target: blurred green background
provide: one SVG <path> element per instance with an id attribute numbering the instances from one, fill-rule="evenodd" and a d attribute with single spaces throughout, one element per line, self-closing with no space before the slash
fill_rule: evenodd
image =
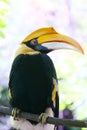
<path id="1" fill-rule="evenodd" d="M 73 112 L 73 118 L 84 120 L 82 119 L 87 119 L 87 13 L 87 0 L 54 0 L 56 1 L 50 0 L 17 0 L 19 1 L 11 0 L 0 0 L 0 104 L 7 105 L 8 105 L 8 99 L 7 90 L 10 70 L 13 59 L 14 53 L 16 49 L 20 43 L 25 37 L 25 36 L 33 31 L 38 28 L 46 26 L 52 26 L 59 32 L 70 36 L 78 41 L 83 47 L 85 54 L 83 55 L 77 52 L 66 50 L 59 50 L 48 54 L 52 59 L 54 63 L 57 73 L 59 79 L 59 84 L 58 89 L 59 87 L 60 103 L 60 111 L 64 110 L 66 107 Z M 6 130 L 2 126 L 0 130 Z M 9 127 L 8 123 L 6 121 L 7 125 Z"/>

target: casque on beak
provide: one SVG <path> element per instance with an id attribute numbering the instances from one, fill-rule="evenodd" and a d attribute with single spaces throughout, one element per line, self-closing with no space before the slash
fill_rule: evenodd
<path id="1" fill-rule="evenodd" d="M 45 44 L 49 42 L 53 42 L 54 45 L 54 41 L 55 42 L 61 46 L 61 49 L 66 49 L 66 45 L 67 43 L 69 45 L 74 47 L 75 49 L 76 47 L 76 50 L 83 54 L 84 54 L 83 48 L 81 46 L 78 42 L 70 37 L 59 33 L 55 31 L 56 30 L 52 27 L 47 27 L 45 28 L 41 28 L 33 32 L 25 38 L 22 42 L 23 43 L 27 43 L 25 42 L 29 41 L 33 39 L 37 39 L 37 42 L 40 44 L 46 43 Z M 54 48 L 49 49 L 52 51 L 53 50 L 59 49 L 57 45 L 57 48 L 54 49 Z M 62 48 L 61 43 L 64 43 L 65 45 L 65 46 L 63 46 Z"/>

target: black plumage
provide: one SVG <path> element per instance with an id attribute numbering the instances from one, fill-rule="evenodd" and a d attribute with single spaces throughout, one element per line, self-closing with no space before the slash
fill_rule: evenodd
<path id="1" fill-rule="evenodd" d="M 53 78 L 57 80 L 57 78 L 54 66 L 51 59 L 45 54 L 37 53 L 39 54 L 28 55 L 30 54 L 23 55 L 25 54 L 21 54 L 16 57 L 13 63 L 10 75 L 9 86 L 10 92 L 11 94 L 10 103 L 13 108 L 15 107 L 25 112 L 27 112 L 35 114 L 40 114 L 45 111 L 46 108 L 51 107 L 53 111 L 55 116 L 58 117 L 58 111 L 59 101 L 57 91 L 56 94 L 56 105 L 54 106 L 52 99 L 52 93 L 54 89 Z"/>

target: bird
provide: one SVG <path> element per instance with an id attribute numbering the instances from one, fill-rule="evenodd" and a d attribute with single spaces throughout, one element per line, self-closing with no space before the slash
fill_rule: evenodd
<path id="1" fill-rule="evenodd" d="M 12 127 L 16 130 L 48 130 L 48 129 L 52 130 L 56 130 L 59 128 L 54 125 L 46 123 L 46 118 L 49 116 L 54 117 L 58 117 L 59 113 L 59 105 L 58 80 L 54 64 L 50 57 L 46 54 L 55 50 L 62 49 L 67 49 L 67 45 L 68 45 L 72 46 L 76 51 L 77 49 L 80 53 L 84 53 L 83 49 L 79 43 L 75 40 L 68 36 L 59 33 L 52 27 L 43 27 L 34 31 L 28 35 L 26 36 L 17 49 L 14 55 L 14 59 L 11 68 L 9 76 L 8 90 L 9 100 L 10 105 L 12 108 Z M 21 111 L 30 113 L 40 115 L 39 117 L 41 118 L 41 122 L 37 122 L 26 119 L 20 118 L 16 118 L 16 115 L 21 112 Z M 56 43 L 59 47 L 58 46 L 54 48 L 54 46 L 50 47 L 51 48 L 44 46 L 48 43 L 52 43 L 52 44 Z M 62 47 L 62 42 L 65 46 Z"/>

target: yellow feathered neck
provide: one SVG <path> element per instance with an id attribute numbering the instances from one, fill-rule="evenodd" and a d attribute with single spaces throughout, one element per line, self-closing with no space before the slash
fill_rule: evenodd
<path id="1" fill-rule="evenodd" d="M 21 44 L 18 48 L 15 53 L 14 58 L 21 54 L 25 54 L 24 55 L 28 54 L 32 55 L 35 54 L 39 54 L 41 52 L 37 51 L 36 51 L 28 47 L 24 44 Z"/>

